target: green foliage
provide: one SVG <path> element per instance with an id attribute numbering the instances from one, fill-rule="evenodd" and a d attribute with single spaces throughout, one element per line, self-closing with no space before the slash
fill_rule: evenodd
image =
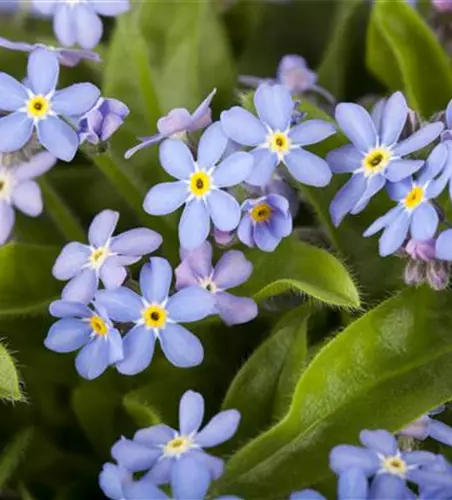
<path id="1" fill-rule="evenodd" d="M 13 359 L 4 346 L 0 344 L 0 398 L 12 401 L 20 401 L 24 398 L 21 392 L 19 376 Z"/>
<path id="2" fill-rule="evenodd" d="M 33 436 L 33 428 L 25 428 L 17 433 L 13 438 L 11 442 L 2 450 L 2 454 L 0 456 L 0 489 L 4 490 L 10 478 L 18 467 L 23 458 Z"/>

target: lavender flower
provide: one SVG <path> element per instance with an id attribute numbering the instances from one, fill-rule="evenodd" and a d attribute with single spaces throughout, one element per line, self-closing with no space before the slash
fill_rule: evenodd
<path id="1" fill-rule="evenodd" d="M 150 263 L 143 266 L 140 275 L 140 285 L 142 296 L 125 287 L 121 287 L 115 290 L 101 290 L 96 295 L 96 300 L 105 307 L 113 320 L 124 323 L 134 323 L 133 327 L 124 338 L 124 360 L 116 365 L 119 372 L 128 375 L 133 375 L 145 370 L 152 360 L 156 340 L 158 340 L 167 359 L 175 366 L 184 368 L 196 366 L 202 362 L 204 354 L 201 342 L 189 331 L 178 324 L 197 321 L 211 314 L 215 306 L 214 296 L 200 287 L 189 287 L 169 297 L 172 274 L 171 266 L 164 258 L 155 257 L 150 259 Z"/>
<path id="2" fill-rule="evenodd" d="M 247 200 L 243 203 L 242 208 L 244 215 L 239 225 L 237 234 L 239 239 L 246 245 L 250 247 L 256 246 L 262 250 L 271 252 L 277 247 L 283 237 L 289 236 L 292 231 L 292 218 L 289 209 L 289 204 L 287 200 L 281 196 L 272 194 L 257 199 Z"/>
<path id="3" fill-rule="evenodd" d="M 441 406 L 422 416 L 418 419 L 399 431 L 400 435 L 412 437 L 422 441 L 429 437 L 439 442 L 448 446 L 452 446 L 452 428 L 448 425 L 438 420 L 433 419 L 432 416 L 439 414 L 444 410 L 444 406 Z"/>
<path id="4" fill-rule="evenodd" d="M 75 131 L 64 121 L 57 117 L 61 116 L 67 118 L 87 112 L 95 103 L 99 96 L 99 90 L 90 83 L 75 84 L 63 90 L 55 91 L 59 73 L 59 65 L 57 56 L 46 49 L 38 48 L 31 53 L 28 62 L 28 74 L 29 88 L 5 73 L 0 73 L 0 109 L 12 113 L 0 119 L 0 152 L 13 152 L 21 149 L 31 138 L 35 128 L 40 143 L 56 157 L 65 161 L 71 161 L 75 155 L 80 142 Z"/>
<path id="5" fill-rule="evenodd" d="M 69 47 L 78 43 L 83 49 L 92 49 L 100 42 L 103 32 L 103 25 L 99 15 L 111 17 L 115 17 L 129 10 L 129 0 L 84 0 L 83 2 L 78 0 L 32 0 L 36 11 L 44 15 L 49 15 L 53 16 L 53 26 L 54 32 L 59 42 L 63 45 Z"/>
<path id="6" fill-rule="evenodd" d="M 162 239 L 159 234 L 147 228 L 132 229 L 114 237 L 112 236 L 119 218 L 119 213 L 111 210 L 104 210 L 95 217 L 90 226 L 88 234 L 89 245 L 76 242 L 69 243 L 63 248 L 54 265 L 52 272 L 55 278 L 65 281 L 70 280 L 63 290 L 63 299 L 88 303 L 93 297 L 98 287 L 100 279 L 107 289 L 114 289 L 120 287 L 128 275 L 125 266 L 135 263 L 144 255 L 153 252 L 161 245 Z"/>
<path id="7" fill-rule="evenodd" d="M 13 42 L 0 36 L 0 47 L 12 50 L 27 52 L 32 52 L 39 48 L 45 49 L 55 53 L 61 65 L 69 67 L 74 67 L 79 64 L 83 60 L 89 60 L 97 62 L 101 61 L 100 56 L 96 53 L 89 50 L 58 48 L 38 43 L 32 44 L 25 42 Z"/>
<path id="8" fill-rule="evenodd" d="M 243 284 L 250 277 L 252 270 L 252 264 L 247 260 L 242 252 L 234 250 L 224 253 L 214 269 L 212 265 L 212 248 L 209 242 L 204 242 L 198 249 L 188 252 L 182 250 L 181 255 L 182 263 L 175 269 L 176 281 L 176 289 L 180 290 L 190 286 L 200 286 L 212 294 L 216 301 L 215 311 L 223 320 L 226 324 L 231 325 L 249 322 L 257 316 L 258 312 L 256 303 L 251 299 L 232 295 L 225 291 Z"/>
<path id="9" fill-rule="evenodd" d="M 236 433 L 240 419 L 240 413 L 236 410 L 227 410 L 221 412 L 211 419 L 203 429 L 199 431 L 204 415 L 204 400 L 201 394 L 188 390 L 181 398 L 179 408 L 179 432 L 163 424 L 157 425 L 140 430 L 135 434 L 133 440 L 122 438 L 112 447 L 112 455 L 122 467 L 132 472 L 138 472 L 150 470 L 143 478 L 152 480 L 155 484 L 164 484 L 170 482 L 173 474 L 180 474 L 184 475 L 190 471 L 194 474 L 208 472 L 203 479 L 216 479 L 223 473 L 224 461 L 205 452 L 203 448 L 211 448 L 227 441 Z M 173 484 L 179 491 L 178 484 Z"/>
<path id="10" fill-rule="evenodd" d="M 168 115 L 159 119 L 157 123 L 158 133 L 152 136 L 140 138 L 141 143 L 125 152 L 125 158 L 128 159 L 137 152 L 161 141 L 166 138 L 183 138 L 187 132 L 193 132 L 200 129 L 208 127 L 212 122 L 210 105 L 213 98 L 216 93 L 216 89 L 214 89 L 192 114 L 185 108 L 176 108 L 170 111 Z"/>
<path id="11" fill-rule="evenodd" d="M 452 465 L 441 455 L 437 455 L 435 462 L 427 466 L 422 470 L 417 471 L 419 488 L 419 500 L 442 500 L 450 498 L 450 493 L 452 489 Z"/>
<path id="12" fill-rule="evenodd" d="M 326 186 L 330 182 L 331 172 L 325 160 L 307 151 L 302 147 L 320 142 L 335 133 L 335 129 L 333 125 L 325 121 L 319 120 L 308 120 L 292 128 L 290 127 L 294 105 L 289 91 L 282 85 L 261 84 L 254 95 L 254 102 L 259 118 L 243 108 L 235 106 L 221 114 L 221 124 L 226 135 L 232 140 L 242 145 L 254 147 L 251 152 L 254 158 L 254 167 L 252 173 L 245 181 L 252 185 L 263 186 L 269 182 L 278 164 L 282 161 L 287 167 L 291 175 L 300 182 L 308 185 L 320 187 Z"/>
<path id="13" fill-rule="evenodd" d="M 78 121 L 77 125 L 80 143 L 87 141 L 92 144 L 97 145 L 100 141 L 105 142 L 121 127 L 125 119 L 130 113 L 129 108 L 122 102 L 118 100 L 109 98 L 100 98 L 94 107 Z"/>
<path id="14" fill-rule="evenodd" d="M 31 217 L 35 217 L 41 214 L 43 209 L 43 203 L 39 185 L 33 180 L 51 169 L 56 164 L 56 158 L 47 152 L 43 152 L 34 156 L 29 162 L 23 163 L 15 167 L 3 167 L 0 156 L 0 245 L 3 245 L 8 239 L 12 231 L 15 221 L 15 209 L 16 209 Z"/>
<path id="15" fill-rule="evenodd" d="M 442 13 L 452 12 L 452 1 L 450 0 L 432 0 L 432 4 L 436 10 Z"/>
<path id="16" fill-rule="evenodd" d="M 186 144 L 180 140 L 168 139 L 160 146 L 160 161 L 164 169 L 179 181 L 155 185 L 148 193 L 144 201 L 144 210 L 151 215 L 162 215 L 169 214 L 185 204 L 185 208 L 179 223 L 179 238 L 182 247 L 190 250 L 199 247 L 208 237 L 210 229 L 210 219 L 212 219 L 214 226 L 222 231 L 230 231 L 236 228 L 240 219 L 240 208 L 238 202 L 228 193 L 219 188 L 234 186 L 244 181 L 251 171 L 253 164 L 253 158 L 249 153 L 241 152 L 233 153 L 218 164 L 223 155 L 228 141 L 222 131 L 221 126 L 218 122 L 213 124 L 205 131 L 200 140 L 196 163 Z"/>
<path id="17" fill-rule="evenodd" d="M 61 319 L 52 325 L 44 342 L 47 348 L 58 353 L 66 353 L 81 349 L 75 361 L 77 371 L 84 378 L 91 380 L 99 376 L 110 366 L 121 360 L 123 356 L 122 338 L 111 322 L 105 309 L 95 302 L 92 309 L 81 303 L 57 300 L 51 304 L 49 310 L 53 316 Z"/>
<path id="18" fill-rule="evenodd" d="M 338 226 L 348 213 L 358 213 L 365 208 L 372 197 L 384 187 L 387 181 L 395 183 L 408 178 L 425 164 L 420 160 L 407 160 L 402 158 L 428 145 L 438 137 L 443 129 L 443 124 L 438 122 L 427 125 L 400 143 L 399 138 L 406 122 L 408 113 L 407 103 L 402 93 L 396 92 L 384 104 L 384 109 L 377 108 L 372 116 L 362 107 L 353 103 L 340 103 L 336 109 L 336 119 L 341 129 L 352 142 L 329 153 L 326 159 L 333 173 L 353 173 L 352 177 L 341 189 L 331 203 L 330 212 L 334 224 Z"/>

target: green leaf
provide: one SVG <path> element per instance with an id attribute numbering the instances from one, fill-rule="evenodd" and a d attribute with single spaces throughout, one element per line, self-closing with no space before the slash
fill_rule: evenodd
<path id="1" fill-rule="evenodd" d="M 418 13 L 407 2 L 399 1 L 378 1 L 374 3 L 369 31 L 367 49 L 367 64 L 370 70 L 385 84 L 393 91 L 403 89 L 407 96 L 410 106 L 426 117 L 445 108 L 452 93 L 452 69 L 447 56 L 437 38 Z"/>
<path id="2" fill-rule="evenodd" d="M 25 428 L 17 433 L 2 451 L 0 458 L 0 490 L 4 491 L 5 487 L 10 479 L 17 469 L 24 456 L 25 452 L 29 445 L 33 435 L 33 428 Z"/>
<path id="3" fill-rule="evenodd" d="M 19 401 L 23 399 L 22 393 L 21 393 L 19 376 L 13 359 L 4 346 L 0 344 L 0 398 L 15 401 Z"/>
<path id="4" fill-rule="evenodd" d="M 331 448 L 340 443 L 356 443 L 360 430 L 380 428 L 395 431 L 452 397 L 452 338 L 450 334 L 452 326 L 452 294 L 438 293 L 425 288 L 407 290 L 377 307 L 354 322 L 321 350 L 301 376 L 288 414 L 280 423 L 245 446 L 231 458 L 224 476 L 220 479 L 215 493 L 230 491 L 246 498 L 274 499 L 286 496 L 292 491 L 310 487 L 332 476 L 328 466 L 328 456 Z"/>
<path id="5" fill-rule="evenodd" d="M 273 253 L 265 253 L 257 249 L 248 252 L 247 256 L 253 263 L 253 273 L 251 278 L 243 288 L 258 301 L 292 290 L 304 293 L 327 304 L 345 307 L 360 307 L 359 294 L 347 270 L 339 260 L 327 251 L 297 240 L 293 236 L 283 240 Z"/>
<path id="6" fill-rule="evenodd" d="M 235 408 L 241 412 L 241 422 L 237 433 L 231 441 L 230 441 L 220 449 L 231 451 L 237 448 L 237 444 L 243 443 L 270 426 L 273 420 L 272 415 L 274 407 L 279 407 L 285 399 L 292 383 L 288 365 L 294 366 L 293 358 L 298 356 L 298 362 L 303 362 L 306 354 L 306 331 L 308 308 L 302 307 L 286 315 L 274 328 L 269 338 L 259 346 L 249 359 L 244 363 L 230 386 L 221 408 L 226 409 Z M 304 344 L 304 349 L 299 349 L 300 344 Z"/>
<path id="7" fill-rule="evenodd" d="M 123 406 L 135 422 L 137 426 L 141 428 L 162 423 L 161 419 L 157 412 L 146 402 L 142 396 L 142 392 L 138 391 L 134 391 L 127 394 L 123 397 Z"/>

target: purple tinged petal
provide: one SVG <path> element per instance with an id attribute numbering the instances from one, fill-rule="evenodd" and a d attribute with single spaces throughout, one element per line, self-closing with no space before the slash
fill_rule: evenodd
<path id="1" fill-rule="evenodd" d="M 213 223 L 216 228 L 225 232 L 234 230 L 238 225 L 240 221 L 240 217 L 241 213 L 240 206 L 235 198 L 228 193 L 221 190 L 212 190 L 207 199 L 207 206 Z"/>
<path id="2" fill-rule="evenodd" d="M 419 440 L 425 440 L 429 435 L 428 429 L 429 427 L 430 417 L 427 415 L 425 415 L 404 427 L 404 428 L 397 433 L 400 435 L 412 437 Z"/>
<path id="3" fill-rule="evenodd" d="M 327 162 L 318 156 L 302 149 L 296 149 L 290 151 L 284 158 L 284 162 L 292 176 L 301 183 L 311 186 L 319 187 L 323 187 L 329 184 L 332 174 Z"/>
<path id="4" fill-rule="evenodd" d="M 159 184 L 151 188 L 146 195 L 143 205 L 144 210 L 151 215 L 166 215 L 173 212 L 182 206 L 187 199 L 189 194 L 187 186 L 184 182 L 169 182 Z"/>
<path id="5" fill-rule="evenodd" d="M 35 48 L 36 47 L 32 44 L 24 42 L 14 42 L 2 37 L 0 37 L 0 47 L 1 47 L 12 50 L 16 50 L 20 51 L 29 52 Z"/>
<path id="6" fill-rule="evenodd" d="M 380 175 L 376 175 L 368 179 L 366 189 L 362 197 L 358 203 L 353 208 L 350 213 L 353 215 L 360 213 L 368 204 L 371 198 L 381 190 L 386 184 L 386 179 Z"/>
<path id="7" fill-rule="evenodd" d="M 137 228 L 125 232 L 113 238 L 110 245 L 111 251 L 122 255 L 141 256 L 154 252 L 158 248 L 159 248 L 162 242 L 162 237 L 156 232 L 147 228 Z"/>
<path id="8" fill-rule="evenodd" d="M 441 233 L 438 237 L 436 243 L 436 257 L 441 260 L 452 261 L 452 228 Z"/>
<path id="9" fill-rule="evenodd" d="M 386 101 L 381 119 L 380 139 L 382 144 L 389 147 L 396 143 L 400 136 L 407 119 L 408 107 L 404 95 L 400 92 L 396 92 Z"/>
<path id="10" fill-rule="evenodd" d="M 0 200 L 0 245 L 4 244 L 8 239 L 12 231 L 14 225 L 15 219 L 15 213 L 12 207 L 6 203 Z"/>
<path id="11" fill-rule="evenodd" d="M 50 350 L 60 353 L 66 353 L 74 351 L 86 344 L 90 339 L 91 329 L 88 323 L 81 321 L 83 320 L 72 318 L 63 318 L 52 325 L 43 344 Z"/>
<path id="12" fill-rule="evenodd" d="M 41 214 L 43 210 L 43 204 L 40 187 L 35 181 L 26 181 L 19 184 L 14 190 L 12 194 L 12 202 L 16 208 L 28 216 L 35 217 Z"/>
<path id="13" fill-rule="evenodd" d="M 295 492 L 290 495 L 289 500 L 326 500 L 326 498 L 322 495 L 314 490 L 310 489 L 307 489 L 299 492 Z"/>
<path id="14" fill-rule="evenodd" d="M 88 237 L 89 243 L 97 247 L 102 247 L 107 244 L 108 241 L 111 237 L 116 227 L 119 217 L 119 212 L 106 209 L 99 213 L 92 221 L 89 228 Z"/>
<path id="15" fill-rule="evenodd" d="M 452 100 L 451 100 L 448 105 L 446 111 L 446 116 L 445 114 L 447 126 L 448 129 L 452 129 Z"/>
<path id="16" fill-rule="evenodd" d="M 15 168 L 15 180 L 21 181 L 30 180 L 40 176 L 48 171 L 55 165 L 57 160 L 54 156 L 47 152 L 40 152 L 32 157 L 28 162 L 23 163 L 19 165 Z"/>
<path id="17" fill-rule="evenodd" d="M 254 162 L 251 172 L 246 179 L 247 183 L 253 186 L 264 186 L 270 182 L 273 174 L 279 162 L 277 155 L 267 149 L 258 149 L 251 152 Z"/>
<path id="18" fill-rule="evenodd" d="M 153 467 L 143 478 L 143 480 L 148 480 L 157 485 L 162 484 L 166 484 L 170 482 L 171 476 L 171 471 L 174 464 L 175 460 L 170 458 L 164 458 L 166 459 L 159 460 Z"/>
<path id="19" fill-rule="evenodd" d="M 289 136 L 293 143 L 301 146 L 305 146 L 318 143 L 336 133 L 335 127 L 329 122 L 322 120 L 312 119 L 314 120 L 308 120 L 296 126 L 290 130 Z"/>
<path id="20" fill-rule="evenodd" d="M 368 499 L 372 500 L 393 499 L 407 500 L 410 498 L 409 493 L 410 493 L 403 479 L 397 476 L 390 474 L 379 474 L 372 481 Z"/>
<path id="21" fill-rule="evenodd" d="M 6 73 L 0 73 L 0 109 L 7 111 L 15 111 L 23 106 L 28 99 L 27 89 L 15 79 Z"/>
<path id="22" fill-rule="evenodd" d="M 155 334 L 144 326 L 134 326 L 123 338 L 123 351 L 124 355 L 123 360 L 116 364 L 117 371 L 125 375 L 134 375 L 143 371 L 150 365 L 154 354 L 155 346 Z"/>
<path id="23" fill-rule="evenodd" d="M 78 116 L 87 113 L 96 103 L 100 95 L 99 89 L 91 83 L 78 83 L 56 92 L 52 99 L 52 109 L 58 114 L 66 116 Z"/>
<path id="24" fill-rule="evenodd" d="M 142 267 L 140 274 L 140 287 L 144 297 L 150 303 L 155 303 L 159 304 L 163 302 L 167 299 L 172 279 L 172 269 L 168 261 L 161 257 L 152 257 L 149 262 Z"/>
<path id="25" fill-rule="evenodd" d="M 397 442 L 392 434 L 385 430 L 376 430 L 372 431 L 368 430 L 364 430 L 360 432 L 359 437 L 362 444 L 376 453 L 378 453 L 387 456 L 394 456 L 397 452 Z"/>
<path id="26" fill-rule="evenodd" d="M 408 465 L 418 466 L 425 465 L 433 465 L 436 461 L 437 457 L 434 453 L 426 451 L 414 451 L 412 452 L 403 453 L 403 458 Z"/>
<path id="27" fill-rule="evenodd" d="M 123 497 L 123 482 L 130 481 L 131 480 L 131 476 L 126 470 L 119 466 L 109 463 L 105 463 L 99 477 L 99 485 L 105 495 L 112 500 L 121 500 Z"/>
<path id="28" fill-rule="evenodd" d="M 161 450 L 157 449 L 151 449 L 141 444 L 131 440 L 122 438 L 114 444 L 111 451 L 111 455 L 118 463 L 122 467 L 131 472 L 137 472 L 144 471 L 151 468 L 156 462 L 161 454 Z"/>
<path id="29" fill-rule="evenodd" d="M 379 251 L 381 256 L 387 256 L 398 250 L 404 242 L 407 236 L 410 223 L 410 216 L 407 211 L 403 210 L 388 224 L 379 241 Z"/>
<path id="30" fill-rule="evenodd" d="M 212 122 L 210 105 L 212 100 L 215 95 L 217 90 L 213 89 L 211 93 L 206 97 L 196 109 L 191 116 L 191 124 L 188 130 L 193 131 L 209 126 Z"/>
<path id="31" fill-rule="evenodd" d="M 35 94 L 41 95 L 45 96 L 53 91 L 56 87 L 59 75 L 59 64 L 58 59 L 55 53 L 44 48 L 37 48 L 29 55 L 27 73 L 31 88 Z"/>
<path id="32" fill-rule="evenodd" d="M 172 323 L 166 325 L 166 327 L 159 332 L 159 336 L 161 347 L 168 360 L 175 366 L 181 368 L 187 368 L 197 366 L 202 363 L 204 356 L 204 350 L 202 345 L 198 338 L 189 331 L 180 325 Z"/>
<path id="33" fill-rule="evenodd" d="M 170 137 L 175 134 L 187 131 L 191 123 L 191 118 L 190 114 L 187 109 L 183 108 L 175 108 L 170 111 L 167 115 L 161 118 L 157 121 L 157 128 L 159 132 L 162 136 Z"/>
<path id="34" fill-rule="evenodd" d="M 365 153 L 371 148 L 375 147 L 378 141 L 376 129 L 374 124 L 369 114 L 363 107 L 353 103 L 341 103 L 337 105 L 335 116 L 338 124 L 345 134 L 351 141 L 358 151 Z"/>
<path id="35" fill-rule="evenodd" d="M 89 308 L 84 304 L 77 302 L 71 302 L 60 300 L 56 300 L 51 303 L 49 307 L 49 311 L 51 315 L 58 318 L 73 317 L 83 318 L 87 318 L 91 316 L 91 312 Z"/>
<path id="36" fill-rule="evenodd" d="M 71 242 L 64 246 L 53 267 L 52 272 L 53 276 L 59 280 L 67 280 L 72 278 L 80 272 L 88 259 L 90 254 L 90 248 L 86 245 L 76 242 Z"/>
<path id="37" fill-rule="evenodd" d="M 391 199 L 395 201 L 401 201 L 405 199 L 405 198 L 413 188 L 413 183 L 411 178 L 409 179 L 405 179 L 402 181 L 395 183 L 386 183 L 386 189 Z"/>
<path id="38" fill-rule="evenodd" d="M 140 480 L 128 483 L 124 487 L 124 495 L 120 499 L 126 498 L 128 500 L 141 500 L 145 499 L 160 500 L 167 500 L 170 498 L 151 481 L 147 479 L 138 479 Z"/>
<path id="39" fill-rule="evenodd" d="M 147 428 L 138 430 L 135 434 L 133 440 L 138 443 L 142 444 L 150 448 L 156 446 L 160 446 L 165 444 L 176 436 L 176 432 L 170 427 L 166 425 L 162 424 L 158 424 Z"/>
<path id="40" fill-rule="evenodd" d="M 441 143 L 435 147 L 429 155 L 421 172 L 417 178 L 417 182 L 420 184 L 423 184 L 429 180 L 437 176 L 444 168 L 448 159 L 448 149 L 446 145 Z"/>
<path id="41" fill-rule="evenodd" d="M 94 270 L 89 268 L 85 268 L 67 283 L 62 292 L 62 298 L 65 300 L 84 303 L 90 302 L 94 296 L 98 287 L 98 279 Z"/>
<path id="42" fill-rule="evenodd" d="M 290 214 L 285 215 L 280 213 L 274 213 L 269 223 L 269 227 L 270 231 L 275 237 L 280 238 L 288 237 L 291 233 L 293 228 L 292 218 Z"/>
<path id="43" fill-rule="evenodd" d="M 241 417 L 240 412 L 234 409 L 223 411 L 212 418 L 204 428 L 196 435 L 195 440 L 196 443 L 203 448 L 207 446 L 207 448 L 216 446 L 225 442 L 232 438 L 237 431 Z"/>
<path id="44" fill-rule="evenodd" d="M 179 500 L 196 499 L 204 499 L 211 481 L 211 475 L 209 470 L 206 465 L 197 459 L 196 455 L 192 454 L 188 454 L 181 457 L 174 465 L 171 476 L 172 497 Z"/>
<path id="45" fill-rule="evenodd" d="M 379 468 L 379 460 L 377 456 L 374 452 L 359 447 L 348 445 L 338 445 L 330 452 L 330 467 L 337 475 L 353 468 L 360 468 L 368 477 L 375 474 Z"/>
<path id="46" fill-rule="evenodd" d="M 213 313 L 215 305 L 215 299 L 213 295 L 201 287 L 197 286 L 184 288 L 169 298 L 166 308 L 169 316 L 171 320 L 177 323 L 191 322 L 200 320 Z"/>
<path id="47" fill-rule="evenodd" d="M 256 146 L 264 143 L 267 135 L 267 132 L 263 124 L 250 112 L 240 107 L 235 106 L 228 110 L 221 113 L 220 120 L 225 134 L 234 141 L 240 144 L 248 146 Z"/>
<path id="48" fill-rule="evenodd" d="M 220 122 L 215 122 L 207 128 L 201 137 L 199 142 L 197 163 L 200 168 L 207 169 L 217 164 L 225 152 L 228 141 L 227 137 L 224 133 Z"/>
<path id="49" fill-rule="evenodd" d="M 372 109 L 371 113 L 371 117 L 374 123 L 377 134 L 380 134 L 383 113 L 387 99 L 379 99 L 375 104 Z"/>
<path id="50" fill-rule="evenodd" d="M 242 252 L 235 250 L 230 250 L 222 255 L 216 266 L 213 275 L 213 280 L 218 287 L 225 290 L 239 286 L 248 280 L 252 272 L 253 267 L 252 263 L 248 260 Z"/>
<path id="51" fill-rule="evenodd" d="M 452 446 L 452 428 L 448 425 L 440 421 L 430 419 L 429 421 L 428 430 L 429 436 L 439 442 L 448 446 Z"/>
<path id="52" fill-rule="evenodd" d="M 330 207 L 330 213 L 333 224 L 338 227 L 345 217 L 361 199 L 366 190 L 367 184 L 366 178 L 360 174 L 356 174 L 351 177 L 338 192 L 332 201 Z"/>
<path id="53" fill-rule="evenodd" d="M 141 316 L 141 312 L 144 306 L 141 297 L 131 290 L 125 287 L 121 287 L 115 290 L 99 290 L 96 295 L 96 302 L 106 309 L 110 318 L 114 321 L 123 322 L 125 323 L 138 321 Z"/>
<path id="54" fill-rule="evenodd" d="M 97 13 L 103 16 L 115 17 L 123 13 L 127 12 L 130 8 L 130 4 L 129 0 L 90 0 L 90 3 L 93 7 Z"/>
<path id="55" fill-rule="evenodd" d="M 279 244 L 282 239 L 277 237 L 270 232 L 269 226 L 265 223 L 259 223 L 254 226 L 253 233 L 253 238 L 255 243 L 257 247 L 264 251 L 270 252 L 274 251 Z"/>
<path id="56" fill-rule="evenodd" d="M 340 500 L 359 499 L 366 499 L 368 492 L 368 481 L 366 476 L 360 468 L 352 468 L 340 474 L 338 484 L 338 497 Z"/>
<path id="57" fill-rule="evenodd" d="M 26 113 L 20 112 L 15 112 L 11 114 L 0 118 L 0 152 L 14 152 L 21 149 L 31 138 L 33 130 L 33 121 L 29 119 Z"/>
<path id="58" fill-rule="evenodd" d="M 73 20 L 75 28 L 77 41 L 82 48 L 87 49 L 92 49 L 99 43 L 102 37 L 103 29 L 103 23 L 90 4 L 78 3 L 72 11 Z"/>
<path id="59" fill-rule="evenodd" d="M 224 322 L 229 326 L 246 323 L 257 317 L 258 313 L 258 307 L 254 300 L 244 297 L 238 297 L 226 292 L 218 292 L 216 295 L 218 313 Z"/>
<path id="60" fill-rule="evenodd" d="M 209 212 L 203 201 L 199 200 L 193 200 L 187 204 L 182 214 L 179 225 L 179 238 L 181 246 L 189 250 L 199 247 L 208 237 L 210 230 L 210 223 Z"/>
<path id="61" fill-rule="evenodd" d="M 411 235 L 413 239 L 420 241 L 425 241 L 431 238 L 435 235 L 439 222 L 439 217 L 437 212 L 433 205 L 427 202 L 417 207 L 412 213 L 411 226 Z"/>
<path id="62" fill-rule="evenodd" d="M 364 237 L 368 237 L 373 235 L 380 231 L 385 227 L 389 225 L 397 218 L 400 213 L 404 210 L 402 206 L 398 205 L 397 206 L 388 211 L 384 216 L 378 218 L 363 234 Z"/>
<path id="63" fill-rule="evenodd" d="M 182 435 L 189 435 L 198 431 L 204 417 L 204 400 L 201 394 L 190 390 L 188 390 L 183 395 L 180 401 L 179 408 L 179 430 Z"/>
<path id="64" fill-rule="evenodd" d="M 194 456 L 210 470 L 211 478 L 214 480 L 218 479 L 224 472 L 224 460 L 218 458 L 203 451 L 198 449 L 199 450 L 194 450 L 190 451 L 190 455 Z"/>
<path id="65" fill-rule="evenodd" d="M 76 153 L 79 146 L 79 139 L 77 134 L 73 129 L 73 128 L 59 118 L 52 116 L 48 116 L 47 118 L 38 122 L 37 129 L 38 139 L 42 146 L 59 159 L 68 162 L 72 161 Z"/>
<path id="66" fill-rule="evenodd" d="M 124 266 L 122 265 L 117 257 L 113 256 L 108 258 L 101 267 L 99 272 L 99 276 L 102 282 L 107 290 L 111 290 L 119 288 L 123 284 L 127 277 L 127 272 Z"/>
<path id="67" fill-rule="evenodd" d="M 152 145 L 153 144 L 157 143 L 162 140 L 164 136 L 160 134 L 156 134 L 156 135 L 144 139 L 143 138 L 141 143 L 126 151 L 124 155 L 125 159 L 130 159 L 135 153 Z"/>
<path id="68" fill-rule="evenodd" d="M 328 153 L 326 160 L 330 168 L 333 173 L 344 173 L 353 172 L 361 167 L 363 156 L 352 144 L 347 144 Z"/>
<path id="69" fill-rule="evenodd" d="M 107 340 L 101 337 L 97 337 L 83 347 L 77 356 L 75 361 L 75 365 L 78 373 L 84 378 L 88 380 L 92 380 L 98 377 L 107 369 L 109 362 L 109 346 Z"/>
<path id="70" fill-rule="evenodd" d="M 73 45 L 77 42 L 77 35 L 74 21 L 73 20 L 73 15 L 72 8 L 66 3 L 61 3 L 59 2 L 56 8 L 53 20 L 53 30 L 59 42 L 63 45 L 69 47 Z"/>
<path id="71" fill-rule="evenodd" d="M 249 247 L 254 247 L 253 230 L 253 225 L 250 216 L 247 214 L 245 214 L 242 219 L 238 227 L 237 235 L 240 241 Z"/>
<path id="72" fill-rule="evenodd" d="M 422 160 L 404 160 L 395 160 L 391 161 L 386 169 L 384 174 L 387 179 L 391 182 L 395 183 L 403 180 L 409 177 L 423 167 L 425 162 Z"/>
<path id="73" fill-rule="evenodd" d="M 254 103 L 260 120 L 274 130 L 284 131 L 289 127 L 294 107 L 294 103 L 287 88 L 282 85 L 273 85 L 264 83 L 259 86 L 254 97 Z"/>
<path id="74" fill-rule="evenodd" d="M 237 152 L 232 154 L 222 161 L 215 169 L 213 173 L 214 186 L 221 188 L 234 186 L 243 182 L 249 177 L 253 169 L 254 163 L 254 159 L 251 154 L 244 152 Z"/>
<path id="75" fill-rule="evenodd" d="M 397 144 L 393 149 L 394 154 L 402 157 L 421 149 L 428 145 L 439 137 L 444 128 L 443 124 L 439 122 L 435 122 L 425 126 L 406 139 Z"/>
<path id="76" fill-rule="evenodd" d="M 161 165 L 167 173 L 179 180 L 188 180 L 191 174 L 194 172 L 195 164 L 193 157 L 189 148 L 184 142 L 178 139 L 166 139 L 161 145 L 159 149 L 159 156 Z"/>
<path id="77" fill-rule="evenodd" d="M 188 265 L 190 269 L 190 271 L 194 273 L 195 277 L 200 278 L 204 278 L 210 276 L 212 272 L 212 245 L 207 241 L 195 249 L 190 251 L 186 251 L 183 249 L 181 249 L 181 257 L 182 261 Z"/>

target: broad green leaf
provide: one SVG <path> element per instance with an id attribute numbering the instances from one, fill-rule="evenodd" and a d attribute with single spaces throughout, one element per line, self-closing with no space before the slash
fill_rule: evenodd
<path id="1" fill-rule="evenodd" d="M 246 498 L 274 499 L 286 496 L 292 491 L 314 486 L 332 476 L 328 466 L 328 456 L 331 448 L 340 443 L 357 443 L 359 430 L 381 428 L 395 431 L 452 397 L 452 338 L 450 334 L 452 326 L 452 297 L 450 293 L 438 293 L 425 288 L 407 290 L 377 307 L 354 322 L 321 350 L 301 376 L 288 414 L 280 423 L 245 446 L 232 457 L 214 493 L 229 491 Z"/>
<path id="2" fill-rule="evenodd" d="M 0 457 L 0 489 L 4 492 L 5 487 L 12 476 L 16 471 L 21 462 L 33 436 L 33 428 L 25 428 L 17 433 L 9 443 L 2 450 Z"/>
<path id="3" fill-rule="evenodd" d="M 333 305 L 347 307 L 360 307 L 359 294 L 349 273 L 340 261 L 327 251 L 297 240 L 293 236 L 283 240 L 274 252 L 266 253 L 256 249 L 247 253 L 248 258 L 252 261 L 254 267 L 252 277 L 243 288 L 258 301 L 280 294 L 288 290 L 293 290 L 304 293 L 318 300 Z"/>
<path id="4" fill-rule="evenodd" d="M 261 344 L 241 368 L 230 386 L 221 408 L 226 409 L 235 408 L 241 412 L 241 422 L 237 433 L 232 440 L 221 448 L 230 451 L 237 449 L 237 445 L 245 442 L 270 426 L 273 420 L 272 416 L 274 405 L 281 406 L 281 400 L 285 400 L 291 380 L 292 374 L 288 373 L 288 364 L 294 366 L 293 358 L 298 357 L 300 361 L 304 360 L 306 353 L 306 338 L 307 308 L 303 307 L 286 315 L 275 327 L 269 338 Z M 300 348 L 300 344 L 304 344 L 304 348 Z"/>
<path id="5" fill-rule="evenodd" d="M 20 387 L 19 375 L 13 359 L 4 346 L 0 344 L 0 398 L 15 401 L 19 401 L 23 399 Z"/>
<path id="6" fill-rule="evenodd" d="M 126 394 L 123 398 L 123 405 L 127 412 L 135 422 L 138 427 L 145 427 L 155 425 L 163 422 L 154 409 L 144 401 L 139 390 Z"/>
<path id="7" fill-rule="evenodd" d="M 426 24 L 418 13 L 407 2 L 399 1 L 378 1 L 374 3 L 368 37 L 367 64 L 370 70 L 384 83 L 392 90 L 404 90 L 411 106 L 426 117 L 445 108 L 452 94 L 452 69 L 447 56 L 433 32 Z"/>

